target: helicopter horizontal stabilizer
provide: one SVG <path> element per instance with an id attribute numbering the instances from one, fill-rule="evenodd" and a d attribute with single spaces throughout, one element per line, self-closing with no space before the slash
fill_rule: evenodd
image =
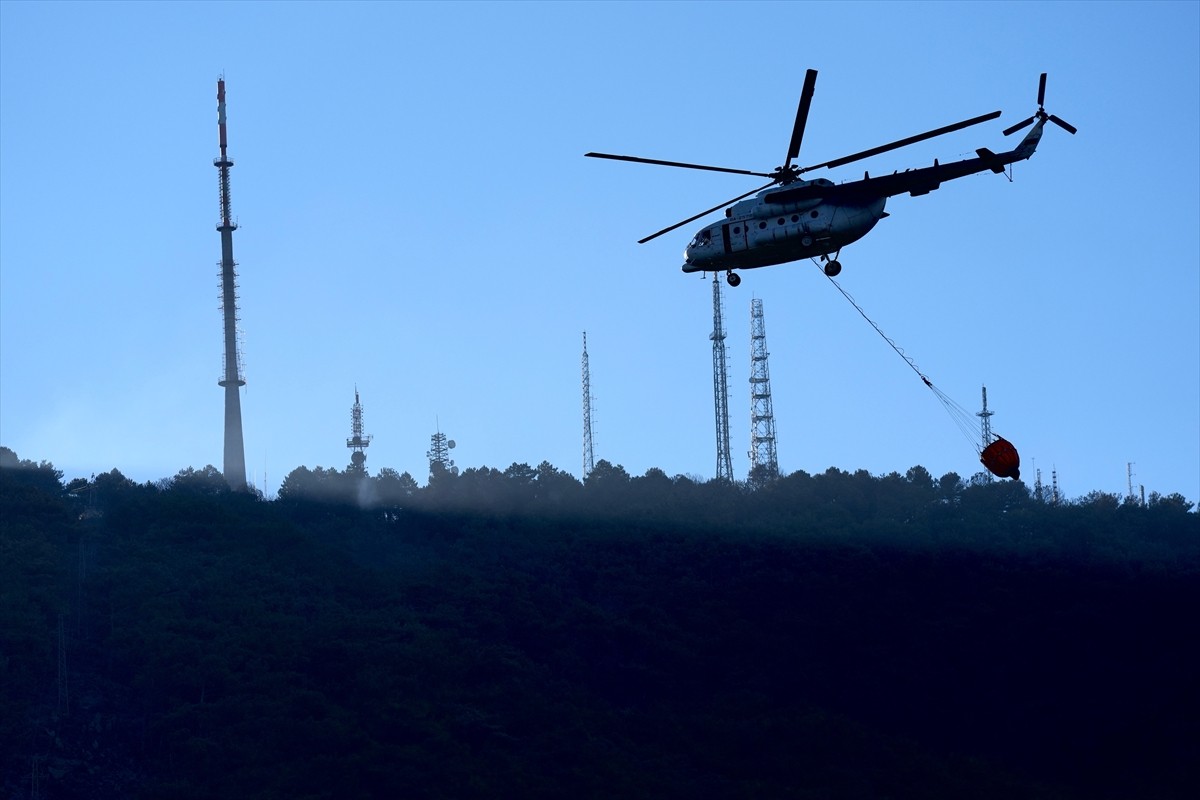
<path id="1" fill-rule="evenodd" d="M 996 159 L 996 154 L 991 151 L 987 148 L 978 148 L 976 151 L 978 155 L 992 171 L 997 174 L 1002 174 L 1005 169 L 1004 164 L 998 161 L 987 165 L 988 160 Z"/>

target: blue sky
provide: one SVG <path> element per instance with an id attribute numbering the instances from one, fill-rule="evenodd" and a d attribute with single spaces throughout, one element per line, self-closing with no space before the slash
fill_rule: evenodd
<path id="1" fill-rule="evenodd" d="M 1027 481 L 1054 469 L 1069 498 L 1095 490 L 1124 493 L 1128 461 L 1137 486 L 1200 500 L 1200 4 L 1192 3 L 36 3 L 0 2 L 0 441 L 26 458 L 51 460 L 70 477 L 116 468 L 140 481 L 222 461 L 221 325 L 218 298 L 216 78 L 225 74 L 246 379 L 243 401 L 247 471 L 270 494 L 296 465 L 345 467 L 355 386 L 363 399 L 370 471 L 388 466 L 426 480 L 429 437 L 439 427 L 456 441 L 459 467 L 548 462 L 581 474 L 580 334 L 588 334 L 597 455 L 640 475 L 650 467 L 707 478 L 715 474 L 710 281 L 680 273 L 682 248 L 705 219 L 641 246 L 636 239 L 758 185 L 756 178 L 584 159 L 590 150 L 767 171 L 783 162 L 805 69 L 820 71 L 799 163 L 817 163 L 1000 108 L 1001 119 L 820 175 L 838 181 L 1013 147 L 1000 131 L 1035 111 L 1038 73 L 1049 72 L 1046 109 L 1079 127 L 1076 137 L 1051 126 L 1032 160 L 1015 165 L 1014 181 L 989 173 L 956 181 L 925 197 L 893 197 L 886 221 L 842 253 L 842 285 L 940 388 L 973 412 L 987 384 L 994 428 L 1021 449 Z M 954 471 L 967 478 L 979 469 L 974 450 L 932 394 L 809 262 L 744 272 L 741 287 L 725 290 L 733 471 L 748 470 L 750 298 L 763 299 L 782 470 Z"/>

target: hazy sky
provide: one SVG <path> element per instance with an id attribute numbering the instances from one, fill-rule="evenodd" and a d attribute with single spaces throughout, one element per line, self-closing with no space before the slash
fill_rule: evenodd
<path id="1" fill-rule="evenodd" d="M 596 454 L 640 475 L 651 467 L 708 478 L 716 472 L 709 279 L 681 274 L 682 248 L 707 218 L 642 246 L 637 239 L 760 184 L 760 179 L 583 158 L 591 150 L 768 171 L 784 161 L 805 69 L 820 70 L 799 163 L 814 164 L 1000 108 L 1001 119 L 846 167 L 811 174 L 839 181 L 1014 147 L 1000 131 L 1035 111 L 1038 73 L 1049 72 L 1046 109 L 1078 127 L 1076 137 L 1049 125 L 1037 154 L 1007 178 L 989 173 L 952 182 L 926 197 L 894 197 L 877 229 L 842 253 L 841 283 L 937 386 L 974 412 L 986 383 L 994 428 L 1020 448 L 1026 480 L 1055 469 L 1066 496 L 1125 491 L 1129 461 L 1135 486 L 1200 500 L 1200 3 L 1080 3 L 40 3 L 0 1 L 0 443 L 76 477 L 116 467 L 139 482 L 222 461 L 221 320 L 218 303 L 216 78 L 225 74 L 245 371 L 243 403 L 247 473 L 270 494 L 297 465 L 345 468 L 355 386 L 363 399 L 370 471 L 389 466 L 426 482 L 429 438 L 441 425 L 460 468 L 542 462 L 581 474 L 581 332 L 588 332 Z M 745 271 L 740 288 L 725 287 L 732 467 L 742 477 L 749 467 L 750 298 L 763 302 L 782 470 L 929 471 L 969 476 L 980 469 L 974 450 L 930 391 L 809 262 Z"/>

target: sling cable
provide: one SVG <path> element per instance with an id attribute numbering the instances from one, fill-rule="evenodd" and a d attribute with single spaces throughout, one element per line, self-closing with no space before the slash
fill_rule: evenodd
<path id="1" fill-rule="evenodd" d="M 971 443 L 982 463 L 992 474 L 1002 478 L 1019 479 L 1020 456 L 1014 445 L 1002 437 L 987 430 L 982 446 L 977 438 L 977 428 L 973 420 L 973 414 L 965 409 L 930 381 L 919 369 L 913 360 L 889 337 L 879 327 L 865 312 L 848 292 L 832 276 L 824 275 L 827 279 L 917 375 L 932 392 L 945 409 L 960 431 Z"/>

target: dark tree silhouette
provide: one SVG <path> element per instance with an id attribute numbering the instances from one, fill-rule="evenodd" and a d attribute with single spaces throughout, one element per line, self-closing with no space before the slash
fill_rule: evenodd
<path id="1" fill-rule="evenodd" d="M 63 485 L 61 471 L 0 449 L 0 791 L 6 796 L 113 798 L 853 797 L 1096 800 L 1190 798 L 1197 774 L 1200 649 L 1187 635 L 1200 600 L 1200 518 L 1184 497 L 1152 494 L 1145 507 L 1099 492 L 1056 506 L 1033 497 L 1019 481 L 965 482 L 952 472 L 936 480 L 922 466 L 878 476 L 861 471 L 794 472 L 757 489 L 649 470 L 638 478 L 603 460 L 585 483 L 547 463 L 469 468 L 424 486 L 391 469 L 363 478 L 332 469 L 299 467 L 285 477 L 276 503 L 229 491 L 211 466 L 140 486 L 114 471 Z"/>

